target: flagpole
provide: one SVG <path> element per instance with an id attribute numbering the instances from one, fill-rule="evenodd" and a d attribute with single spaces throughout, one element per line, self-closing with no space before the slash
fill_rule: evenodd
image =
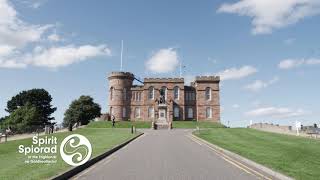
<path id="1" fill-rule="evenodd" d="M 123 40 L 121 40 L 121 58 L 120 71 L 123 71 Z"/>

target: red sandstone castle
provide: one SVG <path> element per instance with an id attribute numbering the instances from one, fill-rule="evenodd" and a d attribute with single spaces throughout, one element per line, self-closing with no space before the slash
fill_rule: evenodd
<path id="1" fill-rule="evenodd" d="M 173 120 L 186 120 L 209 121 L 220 122 L 219 86 L 220 78 L 216 76 L 197 76 L 190 86 L 185 86 L 183 78 L 144 78 L 142 85 L 132 85 L 135 79 L 139 81 L 132 73 L 126 72 L 113 72 L 108 76 L 109 84 L 109 113 L 114 116 L 116 120 L 150 121 L 158 123 L 169 123 Z"/>

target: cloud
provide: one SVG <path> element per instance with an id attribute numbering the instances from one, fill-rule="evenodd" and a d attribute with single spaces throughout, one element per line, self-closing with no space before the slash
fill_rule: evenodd
<path id="1" fill-rule="evenodd" d="M 76 45 L 72 44 L 59 46 L 47 47 L 44 45 L 50 44 L 48 41 L 58 42 L 64 39 L 55 33 L 54 25 L 49 24 L 41 25 L 30 24 L 19 19 L 18 14 L 13 5 L 7 0 L 0 0 L 0 68 L 25 68 L 31 65 L 34 66 L 54 68 L 63 67 L 68 65 L 86 60 L 90 58 L 103 55 L 110 56 L 112 51 L 104 45 Z M 29 3 L 34 5 L 35 9 L 44 1 L 34 0 L 28 0 L 22 3 Z M 43 37 L 50 33 L 47 37 Z"/>
<path id="2" fill-rule="evenodd" d="M 104 45 L 95 46 L 89 45 L 85 45 L 77 47 L 73 45 L 67 45 L 69 46 L 57 47 L 53 47 L 46 49 L 44 49 L 40 47 L 35 48 L 34 52 L 33 53 L 26 56 L 23 61 L 27 64 L 33 65 L 36 66 L 53 68 L 62 67 L 75 63 L 80 62 L 92 57 L 106 55 L 110 56 L 111 54 L 111 50 L 109 49 Z"/>
<path id="3" fill-rule="evenodd" d="M 58 34 L 54 33 L 52 35 L 51 33 L 48 37 L 48 40 L 53 42 L 57 42 L 62 41 L 62 39 Z"/>
<path id="4" fill-rule="evenodd" d="M 314 16 L 320 13 L 320 0 L 241 0 L 235 3 L 226 3 L 220 6 L 217 12 L 222 13 L 230 13 L 237 14 L 241 16 L 248 16 L 252 18 L 252 27 L 253 25 L 252 34 L 263 34 L 272 33 L 273 30 L 282 28 L 292 24 L 294 24 L 307 17 Z"/>
<path id="5" fill-rule="evenodd" d="M 299 67 L 303 65 L 319 65 L 320 63 L 320 59 L 312 58 L 308 59 L 286 59 L 281 61 L 278 65 L 279 68 L 282 69 L 290 69 Z"/>
<path id="6" fill-rule="evenodd" d="M 20 63 L 14 60 L 7 60 L 5 61 L 0 59 L 0 68 L 16 69 L 25 68 L 27 65 L 24 63 Z"/>
<path id="7" fill-rule="evenodd" d="M 231 80 L 240 79 L 251 75 L 257 72 L 258 70 L 255 68 L 251 66 L 244 66 L 240 68 L 233 68 L 227 69 L 223 71 L 217 73 L 218 76 L 220 76 L 221 80 Z"/>
<path id="8" fill-rule="evenodd" d="M 156 73 L 165 73 L 174 71 L 178 66 L 179 64 L 178 56 L 176 50 L 175 50 L 172 48 L 168 48 L 166 49 L 161 49 L 152 55 L 152 56 L 145 64 L 147 70 Z"/>
<path id="9" fill-rule="evenodd" d="M 309 112 L 302 109 L 297 109 L 283 108 L 269 107 L 266 107 L 262 108 L 258 108 L 251 111 L 246 112 L 245 115 L 249 117 L 263 117 L 280 118 L 284 118 L 297 117 L 309 114 Z"/>
<path id="10" fill-rule="evenodd" d="M 247 86 L 243 87 L 248 90 L 253 92 L 257 92 L 264 88 L 266 88 L 271 85 L 277 82 L 279 79 L 278 77 L 274 77 L 274 78 L 270 80 L 265 82 L 266 81 L 258 80 L 254 81 L 253 83 L 249 84 Z"/>
<path id="11" fill-rule="evenodd" d="M 0 46 L 3 45 L 7 45 L 15 47 L 20 47 L 26 45 L 27 43 L 40 41 L 43 34 L 45 32 L 49 29 L 53 27 L 54 26 L 49 24 L 45 25 L 32 25 L 25 22 L 18 18 L 17 14 L 18 14 L 11 4 L 6 0 L 0 0 Z"/>

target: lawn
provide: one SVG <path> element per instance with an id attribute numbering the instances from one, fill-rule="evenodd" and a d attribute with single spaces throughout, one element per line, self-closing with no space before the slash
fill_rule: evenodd
<path id="1" fill-rule="evenodd" d="M 143 121 L 117 121 L 115 124 L 115 128 L 131 128 L 132 125 L 136 127 L 137 128 L 151 128 L 151 122 Z M 96 122 L 91 122 L 86 126 L 89 128 L 112 128 L 112 122 L 110 121 L 94 121 Z"/>
<path id="2" fill-rule="evenodd" d="M 32 145 L 32 139 L 24 139 L 22 140 L 10 141 L 6 143 L 0 143 L 0 179 L 8 179 L 12 180 L 17 179 L 47 179 L 60 173 L 72 168 L 72 167 L 66 164 L 61 158 L 59 154 L 59 144 L 58 146 L 57 163 L 51 164 L 25 164 L 24 161 L 27 158 L 22 154 L 18 154 L 18 146 L 22 144 L 23 145 Z M 58 144 L 62 142 L 63 138 L 73 133 L 81 134 L 88 138 L 92 145 L 93 153 L 91 158 L 101 154 L 121 143 L 132 138 L 138 134 L 132 135 L 128 129 L 99 129 L 83 128 L 71 132 L 67 132 L 52 134 L 58 138 Z"/>
<path id="3" fill-rule="evenodd" d="M 202 130 L 199 135 L 196 131 L 195 135 L 221 147 L 227 149 L 247 158 L 271 168 L 296 179 L 311 180 L 319 179 L 320 175 L 320 141 L 312 139 L 266 132 L 251 129 L 239 128 L 232 129 L 226 128 L 225 129 L 217 128 L 218 129 Z"/>
<path id="4" fill-rule="evenodd" d="M 220 123 L 212 122 L 207 122 L 187 121 L 173 121 L 173 128 L 193 129 L 195 129 L 197 126 L 201 128 L 221 128 L 226 127 Z M 115 123 L 115 127 L 118 128 L 131 128 L 132 125 L 136 127 L 137 128 L 151 128 L 151 121 L 120 121 Z M 90 122 L 87 126 L 87 127 L 92 128 L 112 128 L 112 122 L 110 121 L 97 121 L 93 122 Z"/>
<path id="5" fill-rule="evenodd" d="M 189 121 L 173 121 L 173 128 L 181 128 L 190 129 L 194 129 L 198 126 L 200 128 L 224 128 L 225 126 L 220 123 L 212 122 L 205 122 Z"/>

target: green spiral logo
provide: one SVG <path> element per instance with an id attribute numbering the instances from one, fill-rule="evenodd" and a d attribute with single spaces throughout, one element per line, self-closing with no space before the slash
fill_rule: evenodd
<path id="1" fill-rule="evenodd" d="M 81 135 L 77 134 L 73 134 L 66 137 L 62 142 L 60 146 L 60 153 L 63 160 L 68 164 L 74 166 L 78 166 L 83 164 L 87 162 L 90 158 L 92 153 L 92 149 L 91 144 L 87 138 Z"/>

